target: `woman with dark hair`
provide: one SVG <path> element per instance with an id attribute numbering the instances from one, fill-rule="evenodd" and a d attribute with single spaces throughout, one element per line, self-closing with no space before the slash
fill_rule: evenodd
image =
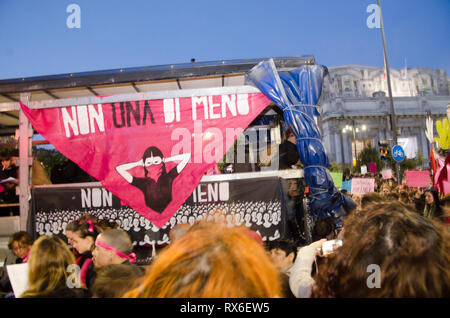
<path id="1" fill-rule="evenodd" d="M 92 298 L 121 298 L 125 293 L 139 285 L 140 281 L 143 277 L 144 273 L 138 266 L 132 266 L 124 264 L 112 264 L 102 267 L 98 270 L 96 279 L 92 289 Z"/>
<path id="2" fill-rule="evenodd" d="M 95 280 L 95 271 L 92 256 L 92 252 L 96 238 L 103 230 L 98 223 L 98 219 L 94 215 L 85 214 L 75 222 L 71 224 L 72 235 L 71 236 L 72 247 L 79 253 L 79 257 L 75 260 L 80 269 L 80 277 L 83 287 L 91 288 L 94 280 Z"/>
<path id="3" fill-rule="evenodd" d="M 382 195 L 376 192 L 370 192 L 365 194 L 364 194 L 361 199 L 361 207 L 362 209 L 367 208 L 370 204 L 374 204 L 379 203 L 384 201 L 385 199 Z"/>
<path id="4" fill-rule="evenodd" d="M 30 250 L 33 244 L 33 240 L 32 236 L 28 233 L 24 231 L 20 231 L 13 234 L 9 239 L 8 247 L 10 251 L 4 260 L 3 271 L 2 275 L 0 277 L 0 291 L 5 292 L 11 292 L 12 290 L 6 266 L 14 264 L 26 263 L 30 254 Z"/>
<path id="5" fill-rule="evenodd" d="M 78 220 L 74 220 L 70 222 L 69 222 L 66 227 L 65 230 L 65 235 L 67 239 L 67 242 L 75 257 L 78 257 L 79 255 L 78 251 L 73 247 L 73 233 L 78 230 L 79 226 L 78 224 Z"/>
<path id="6" fill-rule="evenodd" d="M 439 198 L 438 193 L 434 188 L 430 188 L 425 190 L 424 195 L 425 193 L 425 206 L 423 212 L 423 216 L 426 218 L 440 218 L 442 215 L 442 210 Z"/>
<path id="7" fill-rule="evenodd" d="M 33 243 L 33 238 L 28 232 L 22 231 L 14 233 L 9 239 L 9 242 L 8 247 L 16 256 L 20 262 L 25 263 L 27 262 L 28 256 L 30 252 L 31 247 Z"/>
<path id="8" fill-rule="evenodd" d="M 141 160 L 134 162 L 123 164 L 116 167 L 117 172 L 128 182 L 142 191 L 144 195 L 146 205 L 153 210 L 157 212 L 162 213 L 167 206 L 172 200 L 172 185 L 174 180 L 186 166 L 192 154 L 188 153 L 176 155 L 169 158 L 164 158 L 163 154 L 157 147 L 151 146 L 145 150 Z M 132 169 L 141 166 L 144 168 L 145 178 L 133 177 L 128 170 Z M 165 162 L 180 161 L 177 165 L 168 172 L 166 170 Z"/>
<path id="9" fill-rule="evenodd" d="M 314 225 L 313 231 L 312 238 L 313 241 L 317 241 L 323 238 L 332 239 L 334 239 L 336 235 L 336 226 L 335 221 L 331 218 L 318 218 L 315 224 Z"/>
<path id="10" fill-rule="evenodd" d="M 289 127 L 284 134 L 284 141 L 280 144 L 279 149 L 279 169 L 282 170 L 286 169 L 290 169 L 294 166 L 301 166 L 300 157 L 297 149 L 296 142 L 296 138 Z"/>
<path id="11" fill-rule="evenodd" d="M 313 286 L 312 297 L 349 297 L 356 298 L 374 297 L 401 298 L 412 297 L 416 298 L 427 297 L 441 298 L 450 296 L 450 233 L 441 222 L 437 222 L 433 219 L 426 219 L 416 213 L 412 208 L 397 201 L 398 202 L 384 202 L 372 204 L 359 213 L 351 215 L 344 220 L 343 245 L 334 252 L 325 258 L 319 269 Z"/>

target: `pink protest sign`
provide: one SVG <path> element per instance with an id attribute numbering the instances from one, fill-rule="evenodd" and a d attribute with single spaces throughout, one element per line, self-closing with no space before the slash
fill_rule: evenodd
<path id="1" fill-rule="evenodd" d="M 392 177 L 392 170 L 390 169 L 383 169 L 382 172 L 382 178 L 385 179 L 391 179 Z"/>
<path id="2" fill-rule="evenodd" d="M 424 187 L 428 186 L 431 182 L 430 178 L 430 174 L 429 170 L 425 170 L 421 171 L 417 170 L 408 170 L 405 172 L 406 180 L 406 185 L 409 187 Z"/>
<path id="3" fill-rule="evenodd" d="M 372 173 L 377 173 L 377 168 L 376 163 L 370 163 L 368 164 L 369 172 Z"/>
<path id="4" fill-rule="evenodd" d="M 351 188 L 351 193 L 354 194 L 363 194 L 371 192 L 374 192 L 374 184 L 375 179 L 373 178 L 354 178 L 352 179 Z"/>
<path id="5" fill-rule="evenodd" d="M 442 185 L 443 185 L 443 189 L 444 195 L 446 195 L 450 193 L 450 182 L 448 181 L 444 181 Z"/>

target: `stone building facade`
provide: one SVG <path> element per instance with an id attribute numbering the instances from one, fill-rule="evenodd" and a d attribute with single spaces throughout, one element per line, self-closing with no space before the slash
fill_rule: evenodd
<path id="1" fill-rule="evenodd" d="M 354 65 L 344 65 L 346 66 L 329 67 L 329 75 L 325 78 L 323 95 L 320 103 L 322 136 L 330 161 L 334 161 L 340 164 L 350 165 L 365 145 L 378 146 L 378 142 L 384 140 L 390 140 L 393 147 L 390 119 L 390 105 L 388 97 L 387 81 L 384 72 L 384 68 Z M 441 119 L 446 116 L 447 105 L 450 105 L 449 80 L 445 71 L 425 68 L 400 69 L 390 69 L 394 108 L 397 118 L 397 126 L 399 130 L 398 143 L 403 145 L 408 157 L 417 157 L 420 151 L 426 159 L 430 150 L 430 146 L 425 136 L 426 118 Z"/>

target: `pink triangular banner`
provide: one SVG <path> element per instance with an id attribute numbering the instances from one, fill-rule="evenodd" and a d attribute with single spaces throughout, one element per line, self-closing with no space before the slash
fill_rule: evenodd
<path id="1" fill-rule="evenodd" d="M 21 107 L 35 129 L 58 150 L 99 181 L 125 204 L 131 207 L 159 227 L 163 227 L 189 196 L 207 171 L 216 165 L 239 135 L 271 101 L 261 93 L 224 95 L 124 102 L 41 109 L 33 110 L 21 103 Z"/>

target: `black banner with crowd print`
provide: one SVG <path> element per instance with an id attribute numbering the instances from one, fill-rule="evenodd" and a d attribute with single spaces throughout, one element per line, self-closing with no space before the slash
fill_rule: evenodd
<path id="1" fill-rule="evenodd" d="M 285 199 L 282 190 L 282 183 L 286 180 L 276 177 L 257 178 L 211 182 L 201 182 L 190 196 L 169 221 L 162 228 L 158 228 L 145 218 L 129 207 L 121 204 L 121 200 L 102 187 L 100 183 L 84 184 L 80 186 L 52 186 L 33 188 L 32 193 L 32 200 L 30 230 L 37 237 L 41 235 L 57 235 L 63 237 L 65 228 L 68 223 L 87 213 L 94 215 L 99 218 L 119 223 L 121 229 L 127 231 L 136 247 L 143 246 L 157 246 L 169 244 L 169 231 L 175 224 L 186 223 L 193 224 L 196 220 L 205 219 L 209 220 L 220 219 L 230 224 L 244 225 L 262 235 L 264 242 L 286 237 Z"/>

